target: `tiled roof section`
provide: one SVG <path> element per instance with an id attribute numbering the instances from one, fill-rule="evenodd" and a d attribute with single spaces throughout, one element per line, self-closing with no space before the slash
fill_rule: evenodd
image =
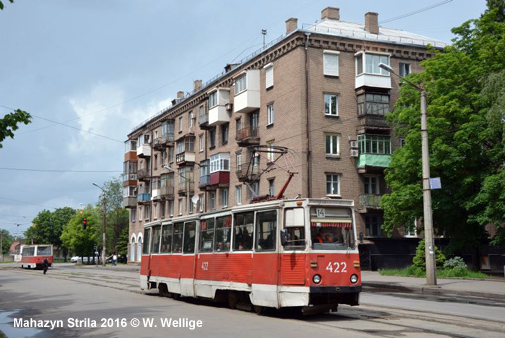
<path id="1" fill-rule="evenodd" d="M 373 34 L 366 31 L 364 24 L 352 23 L 336 20 L 326 19 L 315 24 L 303 24 L 303 30 L 316 32 L 317 33 L 333 35 L 362 40 L 380 41 L 405 45 L 422 46 L 431 45 L 435 47 L 442 48 L 448 45 L 447 43 L 417 34 L 391 28 L 379 27 L 379 34 Z"/>

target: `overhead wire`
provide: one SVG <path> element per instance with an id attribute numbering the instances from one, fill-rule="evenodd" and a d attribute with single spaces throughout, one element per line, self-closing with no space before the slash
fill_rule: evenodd
<path id="1" fill-rule="evenodd" d="M 410 12 L 400 15 L 399 16 L 384 20 L 379 22 L 379 24 L 382 24 L 394 21 L 408 17 L 429 10 L 446 4 L 453 1 L 454 0 L 445 0 L 443 1 L 423 8 Z"/>

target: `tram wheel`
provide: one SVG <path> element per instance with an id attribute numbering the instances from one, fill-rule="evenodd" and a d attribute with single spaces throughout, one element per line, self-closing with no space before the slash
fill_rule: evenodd
<path id="1" fill-rule="evenodd" d="M 266 308 L 264 306 L 254 305 L 254 309 L 255 313 L 259 315 L 263 315 L 265 312 Z"/>
<path id="2" fill-rule="evenodd" d="M 236 309 L 238 301 L 238 297 L 236 292 L 232 291 L 229 291 L 228 294 L 228 304 L 229 308 L 234 309 Z"/>
<path id="3" fill-rule="evenodd" d="M 169 293 L 168 290 L 167 285 L 162 283 L 161 285 L 160 283 L 158 287 L 160 296 L 165 297 L 169 297 Z"/>
<path id="4" fill-rule="evenodd" d="M 175 300 L 179 300 L 181 296 L 181 295 L 176 293 L 172 293 L 173 297 L 171 297 Z"/>

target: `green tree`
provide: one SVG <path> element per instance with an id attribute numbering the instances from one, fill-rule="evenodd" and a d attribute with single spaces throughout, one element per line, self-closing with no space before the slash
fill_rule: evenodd
<path id="1" fill-rule="evenodd" d="M 99 214 L 100 220 L 103 219 L 103 199 L 105 196 L 107 203 L 107 248 L 106 252 L 110 254 L 115 252 L 119 252 L 123 245 L 122 243 L 120 246 L 120 239 L 124 229 L 129 229 L 129 215 L 127 210 L 122 207 L 123 197 L 123 189 L 121 177 L 117 177 L 105 182 L 102 186 L 104 190 L 100 195 L 96 207 L 97 213 Z"/>
<path id="2" fill-rule="evenodd" d="M 4 8 L 3 2 L 1 0 L 0 2 L 0 10 L 3 10 Z M 15 1 L 13 0 L 9 0 L 10 3 L 13 3 Z"/>
<path id="3" fill-rule="evenodd" d="M 76 213 L 64 227 L 62 234 L 60 238 L 62 242 L 63 246 L 67 247 L 71 252 L 82 257 L 89 256 L 93 256 L 94 250 L 94 246 L 96 243 L 100 247 L 101 229 L 101 223 L 96 220 L 98 220 L 98 216 L 95 211 L 91 206 L 86 207 L 82 213 Z M 83 216 L 87 218 L 87 225 L 86 229 L 83 229 L 82 220 Z"/>
<path id="4" fill-rule="evenodd" d="M 0 235 L 2 238 L 1 252 L 2 256 L 7 255 L 9 254 L 9 250 L 12 243 L 13 243 L 14 239 L 12 235 L 10 235 L 9 231 L 4 229 L 0 229 Z"/>
<path id="5" fill-rule="evenodd" d="M 7 114 L 2 118 L 0 118 L 0 148 L 3 148 L 2 143 L 6 137 L 14 138 L 14 131 L 18 129 L 18 124 L 21 123 L 27 124 L 31 122 L 31 115 L 24 111 L 18 109 L 13 112 L 8 114 Z"/>
<path id="6" fill-rule="evenodd" d="M 492 219 L 505 219 L 503 211 L 503 194 L 501 201 L 486 213 L 485 209 L 498 192 L 487 188 L 495 188 L 494 183 L 502 177 L 505 160 L 503 132 L 503 113 L 491 112 L 495 102 L 490 90 L 486 90 L 495 75 L 505 68 L 505 25 L 500 10 L 505 3 L 501 1 L 488 1 L 489 9 L 478 19 L 469 21 L 452 30 L 458 36 L 453 40 L 453 44 L 422 63 L 423 73 L 409 75 L 409 80 L 426 89 L 428 97 L 428 126 L 430 145 L 430 163 L 431 177 L 441 177 L 442 189 L 432 191 L 434 227 L 437 233 L 450 238 L 449 253 L 471 249 L 476 257 L 480 246 L 487 236 L 484 229 L 485 223 Z M 406 138 L 405 146 L 395 151 L 390 165 L 386 172 L 386 180 L 392 192 L 382 199 L 385 217 L 384 230 L 390 234 L 396 229 L 423 215 L 422 205 L 422 185 L 419 92 L 409 85 L 400 87 L 400 97 L 388 119 L 398 136 Z"/>
<path id="7" fill-rule="evenodd" d="M 416 249 L 416 254 L 414 258 L 413 259 L 413 265 L 418 268 L 419 268 L 424 271 L 426 271 L 426 262 L 425 245 L 425 241 L 424 239 L 419 242 L 419 243 Z M 435 248 L 435 254 L 436 266 L 441 268 L 444 264 L 446 260 L 445 256 L 436 245 Z"/>

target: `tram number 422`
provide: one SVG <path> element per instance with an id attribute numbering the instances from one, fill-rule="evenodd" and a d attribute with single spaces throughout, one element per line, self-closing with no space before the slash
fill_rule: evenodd
<path id="1" fill-rule="evenodd" d="M 202 262 L 201 269 L 207 271 L 208 269 L 209 263 L 207 262 Z"/>
<path id="2" fill-rule="evenodd" d="M 329 263 L 326 268 L 326 270 L 330 271 L 330 273 L 344 273 L 348 271 L 346 269 L 347 265 L 345 262 L 329 262 Z"/>

